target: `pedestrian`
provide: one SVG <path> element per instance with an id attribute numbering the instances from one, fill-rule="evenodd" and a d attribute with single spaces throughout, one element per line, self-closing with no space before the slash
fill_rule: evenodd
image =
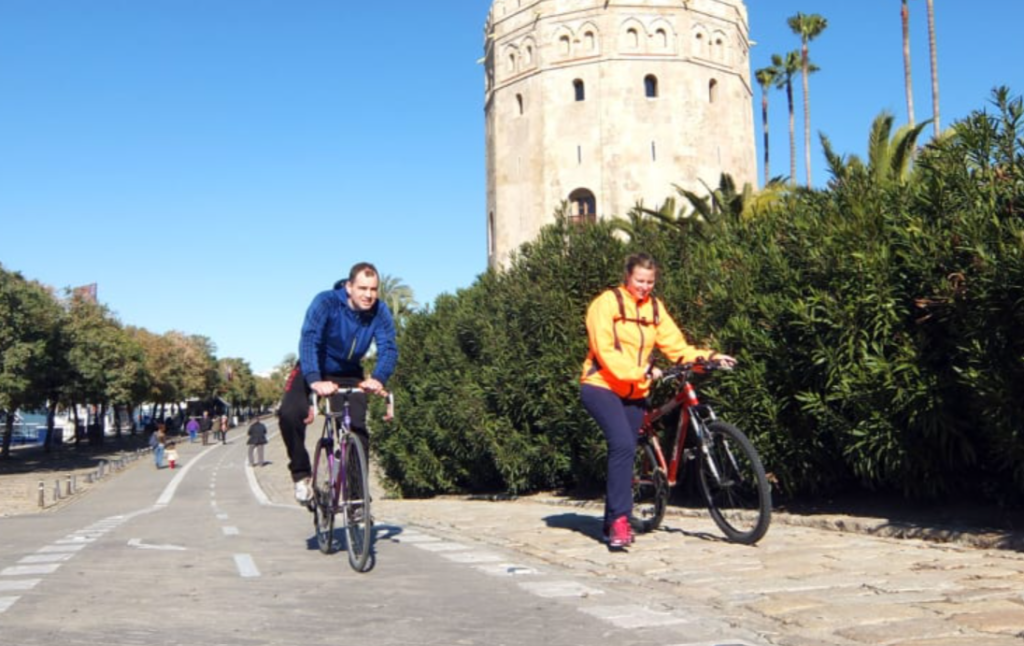
<path id="1" fill-rule="evenodd" d="M 267 443 L 267 430 L 265 426 L 261 421 L 258 415 L 248 429 L 248 460 L 250 466 L 262 466 L 265 464 L 264 457 L 264 447 Z"/>
<path id="2" fill-rule="evenodd" d="M 202 445 L 209 445 L 209 434 L 213 426 L 213 424 L 208 411 L 204 411 L 202 419 L 200 422 L 200 429 L 202 440 Z"/>
<path id="3" fill-rule="evenodd" d="M 195 417 L 190 417 L 186 425 L 186 430 L 189 436 L 189 442 L 192 443 L 196 442 L 198 431 L 199 433 L 200 426 L 198 422 Z"/>
<path id="4" fill-rule="evenodd" d="M 155 468 L 159 469 L 164 466 L 164 459 L 166 436 L 165 425 L 162 423 L 156 423 L 156 430 L 151 433 L 149 443 L 154 453 Z"/>
<path id="5" fill-rule="evenodd" d="M 646 395 L 652 382 L 661 372 L 650 363 L 652 351 L 656 348 L 671 361 L 711 360 L 729 366 L 735 365 L 735 358 L 690 345 L 659 299 L 652 294 L 657 274 L 657 264 L 648 254 L 632 254 L 626 260 L 623 284 L 604 291 L 590 303 L 586 316 L 589 350 L 582 369 L 581 398 L 583 406 L 599 425 L 607 441 L 607 486 L 603 529 L 605 539 L 611 548 L 622 548 L 634 542 L 629 520 L 632 509 L 632 476 L 639 429 L 642 422 Z"/>
<path id="6" fill-rule="evenodd" d="M 221 416 L 219 421 L 220 425 L 220 436 L 222 444 L 227 444 L 226 440 L 228 428 L 228 418 L 226 414 Z"/>
<path id="7" fill-rule="evenodd" d="M 178 454 L 176 448 L 176 443 L 172 441 L 167 444 L 166 451 L 166 459 L 171 470 L 175 469 L 178 458 Z"/>

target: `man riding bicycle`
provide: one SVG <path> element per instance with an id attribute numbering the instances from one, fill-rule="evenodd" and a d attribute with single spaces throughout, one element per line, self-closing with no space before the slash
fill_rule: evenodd
<path id="1" fill-rule="evenodd" d="M 281 434 L 289 456 L 289 468 L 295 487 L 295 498 L 304 505 L 313 497 L 309 481 L 312 468 L 305 444 L 306 426 L 313 421 L 315 410 L 308 400 L 311 392 L 323 397 L 332 395 L 341 388 L 357 387 L 364 391 L 349 395 L 352 429 L 368 449 L 368 432 L 366 426 L 366 392 L 379 394 L 396 367 L 398 356 L 393 318 L 388 306 L 378 299 L 379 273 L 372 263 L 360 262 L 352 267 L 347 281 L 340 287 L 317 294 L 307 310 L 301 331 L 298 362 L 288 377 L 279 412 Z M 361 363 L 372 344 L 376 344 L 376 362 L 371 376 L 366 379 Z"/>

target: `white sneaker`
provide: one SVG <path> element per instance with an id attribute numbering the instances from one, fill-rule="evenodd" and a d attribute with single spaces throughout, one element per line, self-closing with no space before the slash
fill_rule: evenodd
<path id="1" fill-rule="evenodd" d="M 308 478 L 295 482 L 295 499 L 301 504 L 307 504 L 312 498 L 312 491 L 309 479 Z"/>

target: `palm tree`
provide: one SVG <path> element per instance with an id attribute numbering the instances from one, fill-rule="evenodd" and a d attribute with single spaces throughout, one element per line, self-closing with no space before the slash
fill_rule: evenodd
<path id="1" fill-rule="evenodd" d="M 379 286 L 379 299 L 386 303 L 391 312 L 397 327 L 400 327 L 417 306 L 412 288 L 404 284 L 400 278 L 389 275 L 381 275 Z"/>
<path id="2" fill-rule="evenodd" d="M 762 113 L 764 148 L 764 182 L 766 186 L 769 182 L 770 174 L 769 135 L 768 105 L 768 94 L 770 87 L 774 85 L 779 72 L 778 67 L 772 66 L 756 70 L 755 77 L 761 88 L 762 94 Z"/>
<path id="3" fill-rule="evenodd" d="M 928 121 L 912 126 L 907 125 L 900 128 L 893 134 L 894 115 L 883 110 L 873 121 L 868 139 L 867 154 L 867 165 L 857 154 L 844 157 L 835 153 L 829 139 L 823 134 L 819 135 L 827 162 L 836 184 L 843 184 L 858 179 L 864 179 L 877 188 L 883 188 L 896 184 L 904 184 L 914 181 L 914 176 L 912 163 L 916 147 L 916 143 L 921 131 L 927 126 Z"/>
<path id="4" fill-rule="evenodd" d="M 933 0 L 926 0 L 931 74 L 932 98 L 934 134 L 937 137 L 940 131 L 939 100 L 939 91 L 937 62 L 936 39 L 934 20 L 934 7 Z"/>
<path id="5" fill-rule="evenodd" d="M 796 185 L 796 151 L 795 128 L 795 109 L 793 97 L 793 87 L 792 82 L 794 77 L 801 68 L 801 60 L 799 51 L 790 51 L 784 58 L 776 54 L 772 56 L 772 63 L 779 72 L 776 82 L 776 88 L 785 89 L 787 98 L 789 115 L 790 174 L 790 183 Z M 817 72 L 820 68 L 810 62 L 809 67 L 809 73 Z"/>
<path id="6" fill-rule="evenodd" d="M 913 101 L 913 92 L 911 68 L 910 43 L 909 30 L 909 11 L 908 0 L 901 0 L 901 15 L 905 88 L 908 116 L 908 122 L 911 127 L 915 126 L 915 121 Z"/>
<path id="7" fill-rule="evenodd" d="M 805 14 L 799 12 L 786 21 L 793 32 L 801 37 L 801 51 L 803 90 L 804 114 L 805 159 L 807 183 L 809 189 L 812 184 L 810 135 L 811 131 L 810 122 L 809 78 L 810 71 L 809 50 L 808 43 L 822 33 L 828 26 L 827 20 L 819 14 Z"/>

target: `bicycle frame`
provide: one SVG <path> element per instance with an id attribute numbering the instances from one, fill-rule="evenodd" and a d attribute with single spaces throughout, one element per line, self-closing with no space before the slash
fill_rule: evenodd
<path id="1" fill-rule="evenodd" d="M 331 397 L 338 395 L 347 395 L 362 391 L 357 388 L 339 389 L 333 396 L 327 397 L 325 415 L 325 429 L 321 437 L 330 441 L 332 448 L 327 457 L 327 465 L 330 473 L 332 494 L 330 512 L 336 514 L 340 511 L 339 502 L 346 475 L 345 471 L 347 444 L 342 441 L 346 435 L 351 434 L 351 420 L 349 400 L 345 396 L 342 412 L 331 412 Z M 342 514 L 343 523 L 347 523 L 347 515 Z M 339 418 L 341 423 L 337 425 Z"/>
<path id="2" fill-rule="evenodd" d="M 696 391 L 688 379 L 687 373 L 683 386 L 672 399 L 657 408 L 646 407 L 644 417 L 639 433 L 641 437 L 646 437 L 653 447 L 659 463 L 658 467 L 665 472 L 669 486 L 676 486 L 685 442 L 688 430 L 694 419 L 694 411 L 700 404 Z M 655 429 L 654 424 L 677 409 L 682 408 L 671 447 L 671 452 L 667 461 L 661 446 L 661 442 Z M 693 430 L 699 434 L 699 428 Z"/>

